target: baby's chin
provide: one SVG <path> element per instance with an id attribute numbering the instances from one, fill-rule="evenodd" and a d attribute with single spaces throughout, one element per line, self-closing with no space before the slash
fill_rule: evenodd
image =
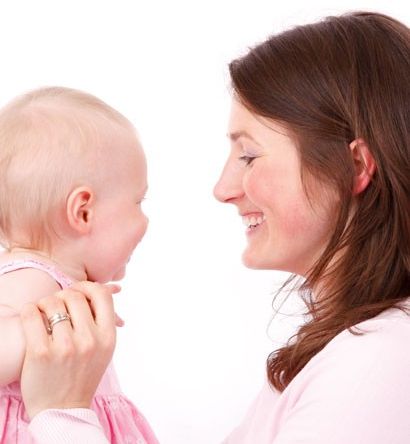
<path id="1" fill-rule="evenodd" d="M 111 277 L 110 281 L 118 281 L 124 278 L 125 276 L 126 271 L 126 267 L 124 266 L 119 270 Z"/>

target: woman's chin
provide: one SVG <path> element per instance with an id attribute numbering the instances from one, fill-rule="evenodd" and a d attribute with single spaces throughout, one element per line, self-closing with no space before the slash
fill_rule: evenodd
<path id="1" fill-rule="evenodd" d="M 272 257 L 272 255 L 264 254 L 261 250 L 252 249 L 248 247 L 245 250 L 242 255 L 242 261 L 244 265 L 248 268 L 252 269 L 267 270 L 273 270 L 285 272 L 295 273 L 294 267 L 287 261 L 283 258 L 277 257 Z"/>
<path id="2" fill-rule="evenodd" d="M 253 269 L 262 269 L 271 268 L 265 266 L 267 265 L 263 263 L 261 256 L 248 247 L 243 253 L 242 256 L 242 261 L 244 265 L 248 268 Z"/>

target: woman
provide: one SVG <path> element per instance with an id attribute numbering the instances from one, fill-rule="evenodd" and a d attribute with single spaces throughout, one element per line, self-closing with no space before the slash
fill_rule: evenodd
<path id="1" fill-rule="evenodd" d="M 408 443 L 410 438 L 410 377 L 410 355 L 405 352 L 410 338 L 410 205 L 410 31 L 406 26 L 389 17 L 373 13 L 354 13 L 293 29 L 270 38 L 230 65 L 233 99 L 229 133 L 232 144 L 231 153 L 215 190 L 216 197 L 223 202 L 235 204 L 248 227 L 244 262 L 248 267 L 291 271 L 306 278 L 299 290 L 310 312 L 306 322 L 288 344 L 270 355 L 267 364 L 268 381 L 243 422 L 224 442 L 236 444 L 285 444 Z M 86 409 L 51 411 L 46 408 L 88 407 L 92 395 L 112 349 L 113 317 L 110 293 L 94 285 L 84 284 L 78 292 L 70 291 L 41 301 L 39 307 L 61 311 L 64 303 L 75 323 L 87 324 L 94 345 L 84 348 L 73 327 L 71 341 L 60 341 L 56 330 L 48 340 L 38 308 L 29 305 L 23 314 L 28 346 L 22 381 L 26 405 L 32 418 L 32 432 L 40 442 L 105 442 L 92 412 Z M 77 368 L 86 352 L 94 364 L 91 369 Z M 30 337 L 42 337 L 43 347 L 39 350 L 31 346 Z M 91 318 L 84 297 L 90 298 L 96 321 Z M 52 361 L 57 380 L 49 369 Z"/>

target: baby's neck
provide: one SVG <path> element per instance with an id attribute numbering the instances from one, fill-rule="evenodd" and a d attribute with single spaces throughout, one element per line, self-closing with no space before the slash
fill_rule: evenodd
<path id="1" fill-rule="evenodd" d="M 87 280 L 87 275 L 85 269 L 82 265 L 72 260 L 65 255 L 63 256 L 58 254 L 57 252 L 49 253 L 42 251 L 33 249 L 17 247 L 3 253 L 5 260 L 15 260 L 32 259 L 53 266 L 70 278 L 75 281 L 80 281 Z"/>

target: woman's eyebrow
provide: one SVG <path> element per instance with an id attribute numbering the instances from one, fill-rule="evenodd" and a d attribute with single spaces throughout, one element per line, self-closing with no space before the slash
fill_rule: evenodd
<path id="1" fill-rule="evenodd" d="M 237 131 L 230 133 L 227 134 L 227 136 L 232 142 L 236 142 L 240 137 L 244 137 L 249 139 L 259 146 L 261 146 L 261 144 L 254 139 L 247 131 L 241 130 L 242 131 Z"/>

